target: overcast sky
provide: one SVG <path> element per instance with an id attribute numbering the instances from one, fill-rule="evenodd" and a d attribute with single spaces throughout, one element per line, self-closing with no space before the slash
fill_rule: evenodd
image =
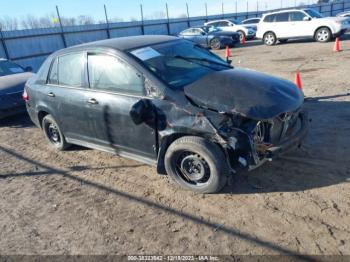
<path id="1" fill-rule="evenodd" d="M 110 17 L 118 17 L 125 20 L 132 18 L 140 18 L 140 4 L 143 4 L 144 16 L 149 17 L 157 13 L 165 11 L 165 4 L 168 3 L 170 16 L 175 17 L 186 13 L 186 1 L 189 6 L 190 15 L 194 16 L 205 15 L 205 3 L 207 3 L 209 14 L 221 14 L 222 6 L 224 2 L 224 9 L 226 13 L 235 12 L 236 0 L 146 0 L 29 0 L 0 0 L 0 16 L 7 16 L 20 18 L 29 14 L 39 16 L 43 16 L 51 13 L 55 13 L 55 6 L 58 5 L 61 16 L 73 17 L 81 15 L 88 15 L 97 20 L 104 20 L 103 4 L 106 4 L 108 11 Z M 259 10 L 275 8 L 294 6 L 296 1 L 297 4 L 301 2 L 308 3 L 317 2 L 314 0 L 306 0 L 302 1 L 298 0 L 264 0 L 260 1 L 252 0 L 248 0 L 249 11 L 256 10 L 258 5 Z M 237 0 L 238 11 L 246 11 L 247 0 Z"/>

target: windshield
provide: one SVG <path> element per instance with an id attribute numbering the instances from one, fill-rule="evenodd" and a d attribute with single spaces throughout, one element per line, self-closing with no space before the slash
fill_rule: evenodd
<path id="1" fill-rule="evenodd" d="M 228 21 L 230 21 L 230 22 L 236 25 L 240 23 L 236 20 L 232 19 Z"/>
<path id="2" fill-rule="evenodd" d="M 4 76 L 13 74 L 22 73 L 24 72 L 23 68 L 16 64 L 8 61 L 0 61 L 0 76 Z"/>
<path id="3" fill-rule="evenodd" d="M 310 17 L 315 18 L 323 18 L 323 15 L 322 15 L 318 12 L 312 9 L 307 9 L 305 10 L 304 10 Z"/>
<path id="4" fill-rule="evenodd" d="M 178 89 L 182 89 L 184 86 L 196 81 L 197 80 L 212 72 L 230 69 L 232 67 L 219 57 L 208 50 L 196 45 L 195 43 L 185 40 L 178 40 L 165 43 L 154 45 L 148 47 L 132 50 L 130 53 L 142 61 L 146 66 L 171 87 Z"/>

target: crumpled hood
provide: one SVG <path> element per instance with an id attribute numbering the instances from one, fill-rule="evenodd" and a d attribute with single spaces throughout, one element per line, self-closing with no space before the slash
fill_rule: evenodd
<path id="1" fill-rule="evenodd" d="M 271 119 L 283 113 L 293 111 L 297 109 L 302 105 L 304 98 L 303 93 L 291 82 L 251 70 L 245 69 L 239 69 L 235 69 L 220 71 L 209 74 L 184 88 L 185 95 L 198 105 L 221 112 L 230 113 L 236 113 L 252 119 L 260 120 Z"/>

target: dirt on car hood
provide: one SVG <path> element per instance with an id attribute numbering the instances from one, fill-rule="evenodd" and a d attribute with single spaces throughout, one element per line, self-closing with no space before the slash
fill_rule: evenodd
<path id="1" fill-rule="evenodd" d="M 209 74 L 184 88 L 185 95 L 197 105 L 221 112 L 230 113 L 236 113 L 252 119 L 260 120 L 271 119 L 283 113 L 292 111 L 297 109 L 302 105 L 304 98 L 303 94 L 292 82 L 288 81 L 251 70 L 235 68 L 237 69 L 220 71 Z"/>

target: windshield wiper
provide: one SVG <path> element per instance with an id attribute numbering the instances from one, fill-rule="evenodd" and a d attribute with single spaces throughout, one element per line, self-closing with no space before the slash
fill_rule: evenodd
<path id="1" fill-rule="evenodd" d="M 183 56 L 179 55 L 177 55 L 173 57 L 176 58 L 181 59 L 192 62 L 198 61 L 201 62 L 205 62 L 214 64 L 222 66 L 228 68 L 232 69 L 233 67 L 227 64 L 226 64 L 209 59 L 204 58 L 188 57 Z M 213 68 L 208 65 L 205 65 L 201 63 L 196 63 L 211 68 Z"/>

